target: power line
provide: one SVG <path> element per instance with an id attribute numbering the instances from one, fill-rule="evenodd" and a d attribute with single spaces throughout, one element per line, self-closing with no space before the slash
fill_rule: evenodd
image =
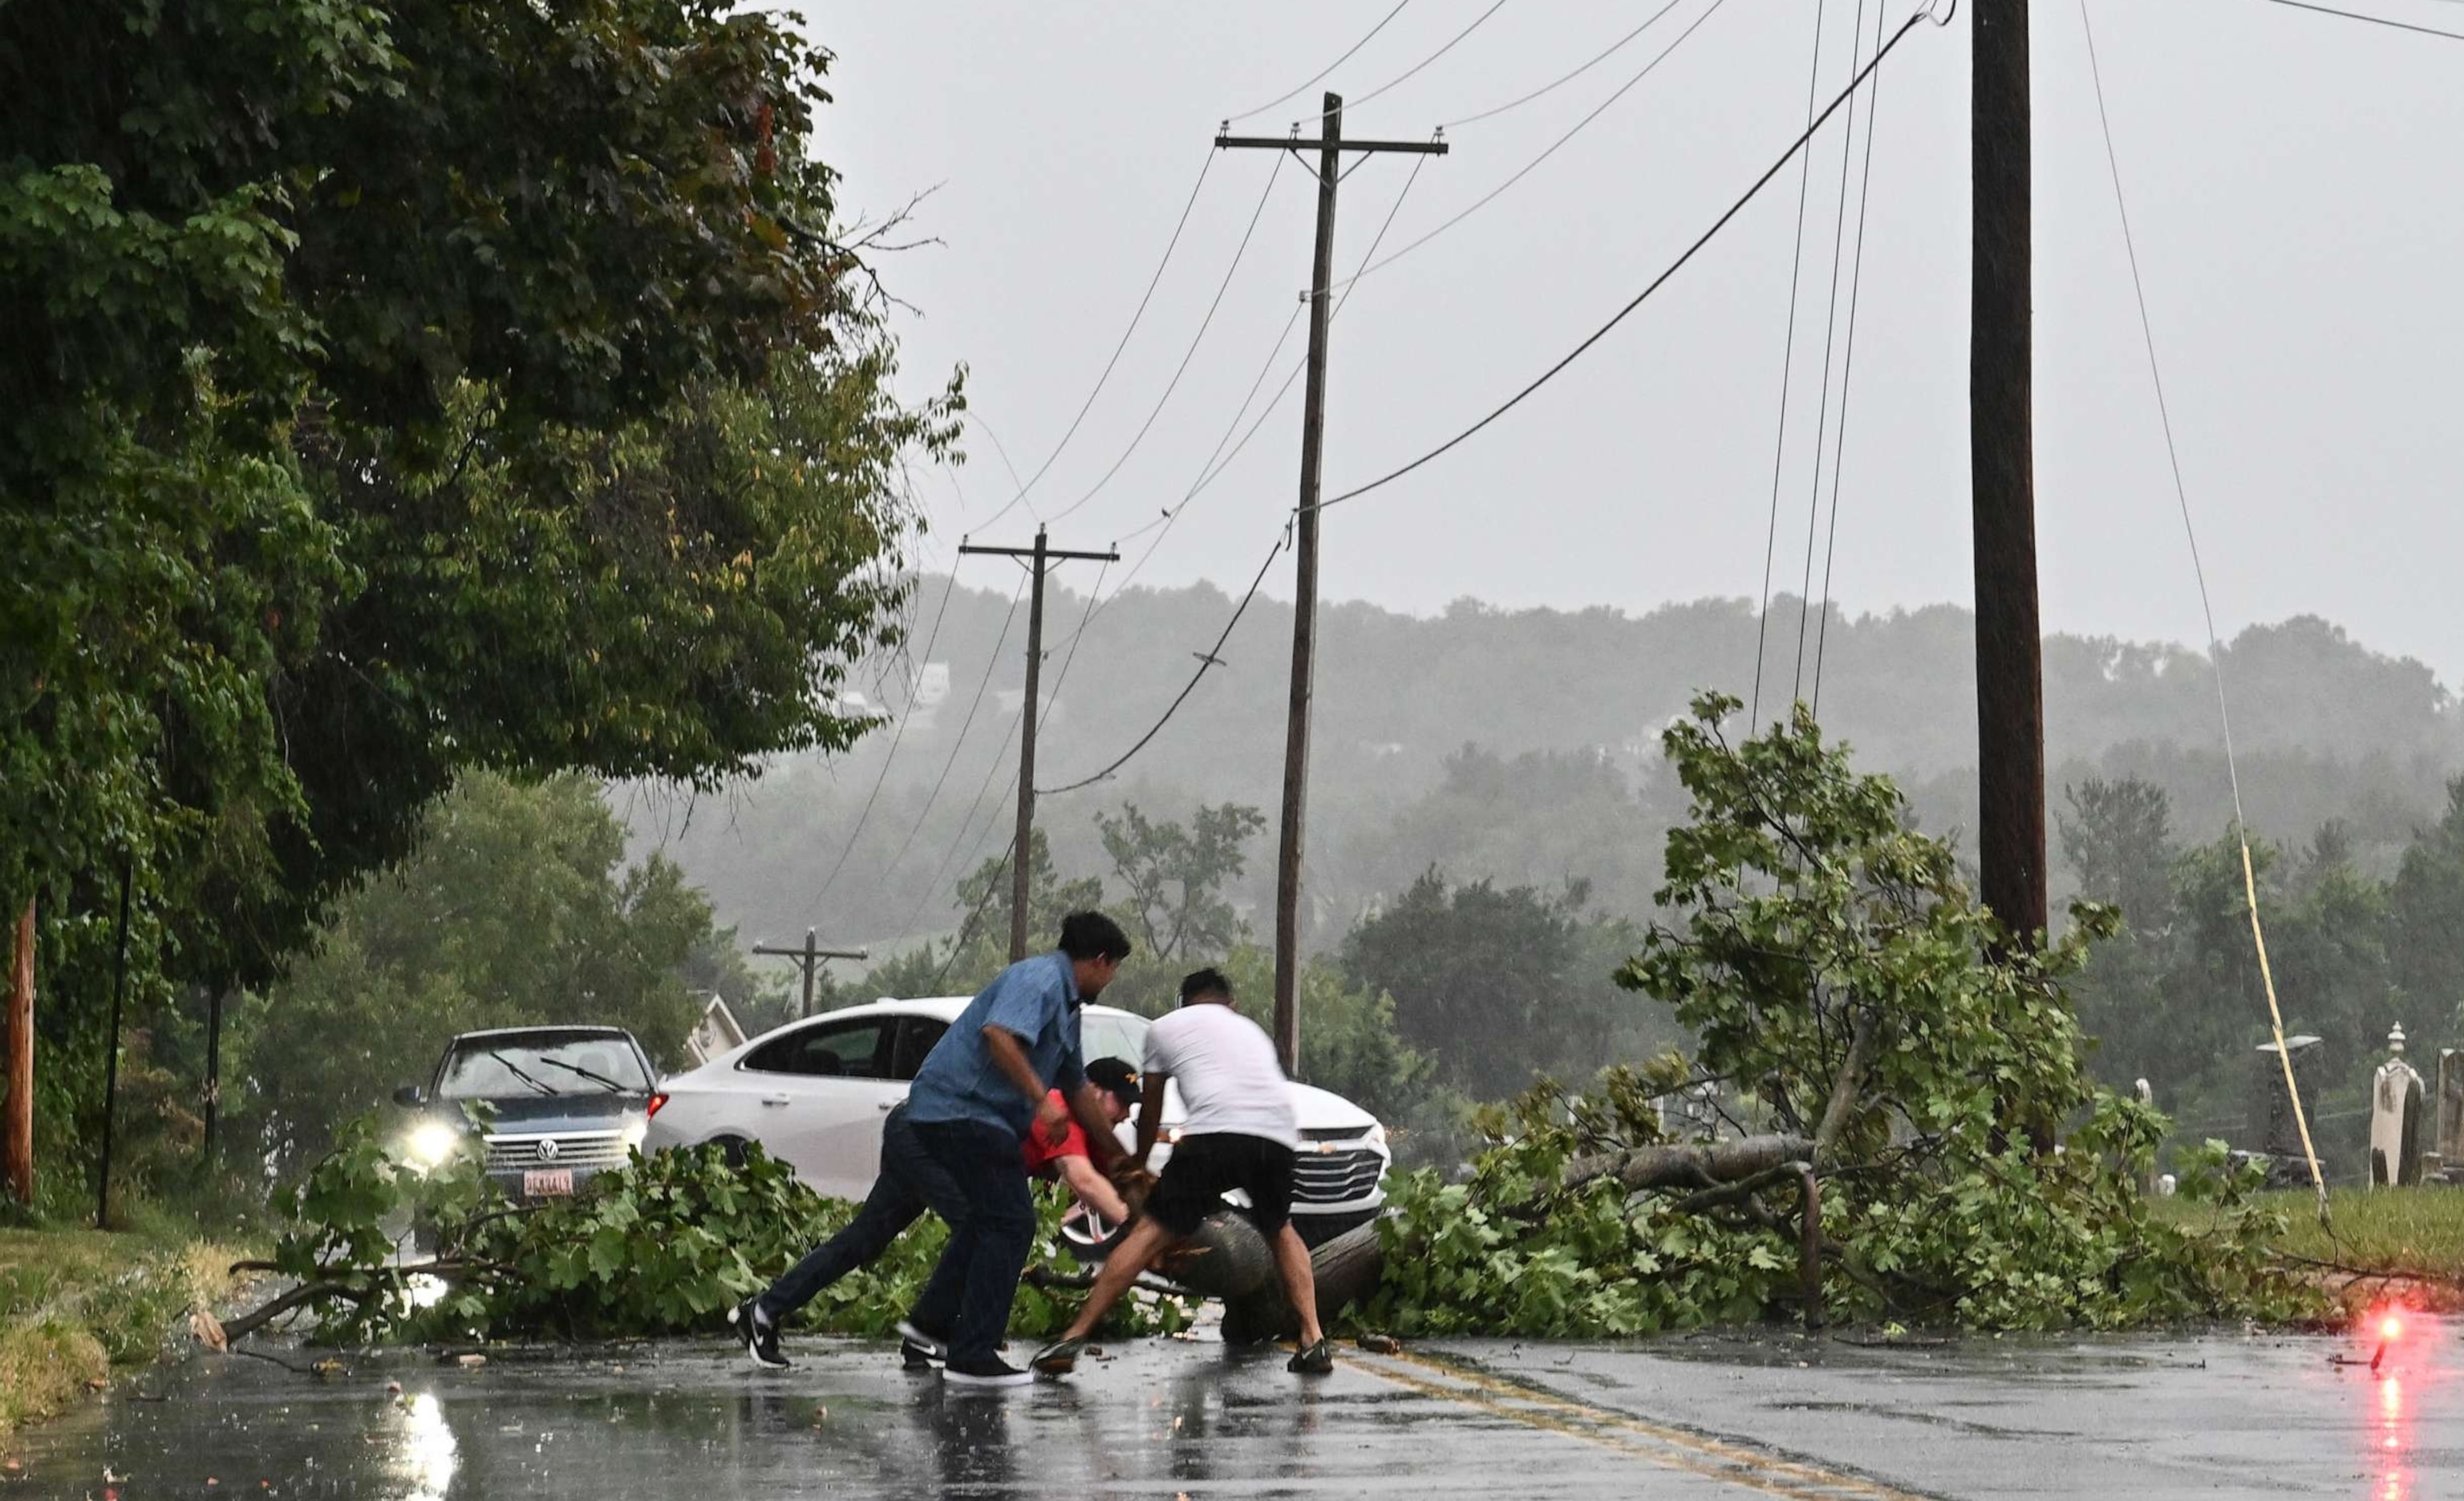
<path id="1" fill-rule="evenodd" d="M 1033 477 L 1021 484 L 1010 502 L 980 525 L 989 526 L 1022 502 L 1067 448 L 1104 387 L 1135 331 L 1171 260 L 1206 180 L 1214 158 L 1211 151 L 1190 192 L 1163 254 L 1127 327 L 1073 420 Z"/>
<path id="2" fill-rule="evenodd" d="M 2464 34 L 2386 17 L 2343 10 L 2304 0 L 2270 0 L 2271 3 L 2326 15 L 2373 24 L 2382 27 L 2464 42 Z"/>
<path id="3" fill-rule="evenodd" d="M 2312 1139 L 2310 1127 L 2295 1078 L 2280 1005 L 2265 941 L 2228 708 L 2221 649 L 2162 379 L 2161 369 L 2110 125 L 2087 2 L 2079 0 L 2079 11 L 2120 221 L 2172 481 L 2191 557 L 2208 636 L 2235 815 L 2234 828 L 2245 880 L 2246 906 L 2284 1080 L 2317 1193 L 2319 1218 L 2322 1225 L 2328 1225 L 2329 1211 L 2326 1183 Z"/>
<path id="4" fill-rule="evenodd" d="M 950 755 L 896 853 L 881 868 L 880 874 L 885 877 L 898 867 L 923 826 L 964 745 L 966 738 L 1001 659 L 1001 651 L 1017 613 L 1019 600 L 1024 593 L 1027 580 L 1023 576 L 1003 623 L 1001 631 L 988 659 L 987 667 L 954 739 Z"/>
<path id="5" fill-rule="evenodd" d="M 1465 220 L 1522 181 L 1658 68 L 1723 6 L 1726 0 L 1711 0 L 1711 4 L 1654 58 L 1529 162 L 1491 190 L 1456 214 L 1382 258 L 1367 263 L 1337 287 L 1345 287 L 1406 256 Z M 1683 0 L 1670 0 L 1653 19 L 1672 10 Z"/>
<path id="6" fill-rule="evenodd" d="M 815 909 L 825 899 L 848 860 L 882 790 L 914 708 L 924 668 L 929 666 L 932 651 L 956 586 L 956 569 L 954 565 L 928 634 L 915 682 L 912 683 L 879 772 L 855 823 L 837 858 L 814 897 Z"/>
<path id="7" fill-rule="evenodd" d="M 1814 137 L 1830 117 L 1853 95 L 1918 24 L 1932 17 L 1921 9 L 1909 16 L 1852 81 L 1712 225 L 1654 279 L 1590 336 L 1502 404 L 1442 443 L 1396 469 L 1319 503 L 1321 509 L 1350 501 L 1399 479 L 1452 451 L 1514 408 L 1579 359 L 1670 280 L 1735 217 Z"/>
<path id="8" fill-rule="evenodd" d="M 924 910 L 939 888 L 939 883 L 973 827 L 975 815 L 981 807 L 1004 762 L 1004 756 L 997 754 L 990 766 L 975 799 L 961 820 L 957 834 L 940 859 L 895 942 L 903 944 L 920 919 Z M 988 822 L 984 832 L 988 837 L 994 825 Z M 1015 735 L 1007 735 L 1004 739 L 1015 741 Z M 1011 786 L 1014 791 L 1016 778 L 1014 772 Z M 1015 731 L 1018 721 L 1014 719 L 1011 730 Z M 1025 711 L 1022 702 L 1021 715 Z"/>
<path id="9" fill-rule="evenodd" d="M 1826 314 L 1826 328 L 1815 443 L 1810 487 L 1808 531 L 1800 595 L 1800 618 L 1792 686 L 1793 695 L 1803 692 L 1804 655 L 1812 606 L 1812 567 L 1818 529 L 1824 440 L 1828 435 L 1833 344 L 1838 330 L 1838 300 L 1840 261 L 1844 248 L 1848 180 L 1853 154 L 1857 108 L 1852 96 L 1844 127 Z M 1859 0 L 1852 24 L 1852 70 L 1860 49 L 1864 0 Z"/>
<path id="10" fill-rule="evenodd" d="M 1497 0 L 1468 25 L 1431 54 L 1401 74 L 1365 94 L 1350 99 L 1346 107 L 1355 109 L 1380 97 L 1407 80 L 1437 61 L 1479 29 L 1504 6 L 1507 0 Z M 1322 111 L 1292 121 L 1295 130 L 1305 123 L 1321 122 L 1329 117 Z"/>
<path id="11" fill-rule="evenodd" d="M 1860 298 L 1862 259 L 1869 207 L 1874 143 L 1879 127 L 1880 78 L 1876 78 L 1868 102 L 1865 150 L 1859 188 L 1858 235 L 1854 256 L 1846 347 L 1843 355 L 1841 384 L 1841 425 L 1835 449 L 1829 534 L 1825 544 L 1821 615 L 1818 620 L 1811 708 L 1817 717 L 1827 635 L 1840 497 L 1840 481 L 1844 459 L 1855 341 Z M 1877 40 L 1881 39 L 1885 12 L 1877 6 Z"/>
<path id="12" fill-rule="evenodd" d="M 1400 0 L 1372 29 L 1331 63 L 1304 82 L 1265 104 L 1250 110 L 1226 117 L 1225 123 L 1247 120 L 1276 108 L 1314 86 L 1349 59 L 1387 26 L 1408 4 L 1410 0 Z"/>
<path id="13" fill-rule="evenodd" d="M 1199 668 L 1155 723 L 1118 758 L 1092 776 L 1057 787 L 1039 790 L 1039 796 L 1051 796 L 1077 790 L 1108 779 L 1151 743 L 1179 710 L 1210 669 L 1221 664 L 1221 651 L 1262 585 L 1265 574 L 1287 544 L 1287 539 L 1279 537 L 1216 642 L 1199 659 Z"/>
<path id="14" fill-rule="evenodd" d="M 1278 154 L 1252 214 L 1215 296 L 1172 377 L 1133 439 L 1090 489 L 1046 520 L 1056 521 L 1067 518 L 1085 506 L 1105 488 L 1142 443 L 1180 383 L 1205 336 L 1249 246 L 1280 173 L 1285 158 Z"/>
<path id="15" fill-rule="evenodd" d="M 1448 129 L 1495 118 L 1544 97 L 1594 68 L 1638 38 L 1670 10 L 1674 8 L 1673 3 L 1653 15 L 1572 71 L 1542 86 L 1512 100 L 1477 113 L 1442 122 L 1440 128 Z"/>
<path id="16" fill-rule="evenodd" d="M 1227 453 L 1224 447 L 1240 425 L 1299 318 L 1302 307 L 1296 304 L 1234 417 L 1195 481 L 1180 501 L 1163 513 L 1156 521 L 1120 540 L 1125 541 L 1159 526 L 1167 533 L 1189 504 L 1212 485 L 1248 445 L 1287 394 L 1305 364 L 1296 361 L 1277 391 Z M 1412 169 L 1363 256 L 1363 262 L 1375 256 L 1428 159 L 1416 156 Z M 1110 599 L 1089 615 L 1099 613 L 1128 588 L 1164 540 L 1160 535 L 1141 554 Z M 1339 318 L 1352 293 L 1348 286 L 1330 312 L 1330 320 Z"/>
<path id="17" fill-rule="evenodd" d="M 1766 559 L 1757 621 L 1757 653 L 1749 725 L 1759 728 L 1759 700 L 1764 674 L 1772 563 L 1775 553 L 1776 524 L 1785 450 L 1788 407 L 1793 388 L 1793 334 L 1798 299 L 1811 166 L 1810 152 L 1800 164 L 1800 188 L 1794 232 L 1778 417 L 1775 434 L 1767 532 Z M 1818 2 L 1808 90 L 1807 116 L 1810 126 L 1818 101 L 1819 70 L 1827 5 Z"/>

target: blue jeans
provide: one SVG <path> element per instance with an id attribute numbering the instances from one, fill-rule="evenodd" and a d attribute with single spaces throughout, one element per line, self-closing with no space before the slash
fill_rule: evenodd
<path id="1" fill-rule="evenodd" d="M 960 1216 L 950 1219 L 953 1233 L 915 1316 L 920 1325 L 935 1294 L 959 1293 L 956 1322 L 949 1330 L 949 1358 L 953 1363 L 991 1359 L 1003 1336 L 1019 1281 L 1033 1245 L 1037 1222 L 1018 1137 L 1002 1128 L 972 1120 L 916 1121 L 913 1131 L 926 1153 L 954 1184 L 965 1206 Z"/>
<path id="2" fill-rule="evenodd" d="M 854 1219 L 832 1238 L 808 1253 L 757 1300 L 761 1313 L 771 1323 L 781 1324 L 828 1286 L 852 1271 L 872 1264 L 928 1207 L 955 1226 L 967 1217 L 970 1205 L 954 1181 L 922 1147 L 903 1101 L 885 1116 L 878 1178 Z M 937 1336 L 946 1336 L 957 1321 L 962 1283 L 958 1274 L 936 1269 L 910 1317 L 913 1325 Z"/>

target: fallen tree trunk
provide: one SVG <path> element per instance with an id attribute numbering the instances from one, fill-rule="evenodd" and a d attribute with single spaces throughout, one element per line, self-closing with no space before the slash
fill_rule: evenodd
<path id="1" fill-rule="evenodd" d="M 1791 1134 L 1775 1134 L 1697 1144 L 1653 1145 L 1574 1159 L 1566 1165 L 1563 1184 L 1571 1189 L 1603 1178 L 1615 1178 L 1629 1191 L 1667 1188 L 1705 1188 L 1769 1173 L 1793 1161 L 1813 1160 L 1816 1148 L 1815 1138 Z"/>
<path id="2" fill-rule="evenodd" d="M 1310 1257 L 1320 1321 L 1330 1323 L 1343 1307 L 1365 1301 L 1375 1292 L 1382 1274 L 1382 1249 L 1376 1223 L 1373 1221 L 1317 1247 Z M 1298 1320 L 1279 1278 L 1270 1274 L 1251 1292 L 1225 1300 L 1223 1336 L 1227 1343 L 1254 1343 L 1299 1335 Z M 1240 1222 L 1264 1252 L 1265 1240 L 1244 1221 Z"/>

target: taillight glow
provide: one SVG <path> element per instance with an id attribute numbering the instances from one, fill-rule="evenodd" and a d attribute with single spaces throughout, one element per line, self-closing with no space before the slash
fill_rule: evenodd
<path id="1" fill-rule="evenodd" d="M 671 1097 L 666 1093 L 654 1093 L 648 1097 L 646 1118 L 654 1117 Z"/>
<path id="2" fill-rule="evenodd" d="M 2386 1341 L 2394 1341 L 2402 1335 L 2404 1326 L 2402 1320 L 2394 1314 L 2389 1314 L 2383 1317 L 2378 1327 L 2380 1337 Z"/>

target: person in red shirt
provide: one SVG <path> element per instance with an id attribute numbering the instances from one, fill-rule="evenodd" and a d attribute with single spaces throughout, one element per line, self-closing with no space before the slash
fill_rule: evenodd
<path id="1" fill-rule="evenodd" d="M 1072 1116 L 1066 1136 L 1059 1144 L 1048 1144 L 1039 1133 L 1030 1132 L 1022 1141 L 1025 1168 L 1030 1176 L 1066 1182 L 1079 1204 L 1114 1227 L 1130 1219 L 1130 1211 L 1117 1187 L 1090 1161 L 1090 1149 L 1085 1131 Z M 1106 1115 L 1115 1127 L 1131 1119 L 1143 1096 L 1138 1072 L 1125 1059 L 1107 1057 L 1090 1061 L 1086 1067 L 1087 1081 L 1100 1093 Z"/>

